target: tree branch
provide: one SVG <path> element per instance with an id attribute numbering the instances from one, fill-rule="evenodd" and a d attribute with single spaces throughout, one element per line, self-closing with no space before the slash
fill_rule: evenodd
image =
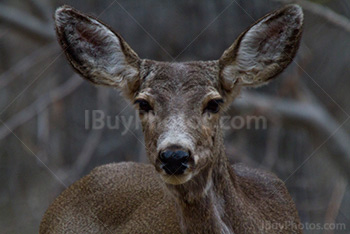
<path id="1" fill-rule="evenodd" d="M 242 98 L 238 98 L 234 103 L 234 107 L 241 110 L 248 109 L 258 109 L 264 113 L 269 114 L 273 113 L 280 117 L 282 121 L 287 121 L 292 122 L 295 124 L 301 124 L 327 137 L 332 136 L 330 140 L 334 142 L 333 147 L 329 147 L 332 153 L 329 155 L 331 160 L 335 162 L 346 176 L 350 179 L 350 172 L 349 168 L 350 162 L 350 138 L 344 130 L 340 126 L 338 122 L 320 105 L 313 103 L 309 103 L 286 100 L 265 96 L 267 95 L 254 94 L 247 92 L 242 95 Z"/>
<path id="2" fill-rule="evenodd" d="M 346 192 L 346 190 L 348 183 L 343 178 L 339 178 L 336 183 L 332 191 L 332 193 L 325 216 L 325 222 L 323 223 L 336 223 L 336 220 L 339 214 L 340 209 Z M 333 234 L 335 230 L 325 230 L 324 234 Z"/>
<path id="3" fill-rule="evenodd" d="M 28 0 L 28 3 L 38 15 L 40 17 L 44 20 L 49 21 L 51 21 L 52 17 L 52 10 L 50 6 L 51 1 L 45 0 L 44 1 L 38 0 Z"/>
<path id="4" fill-rule="evenodd" d="M 296 3 L 300 5 L 303 9 L 323 18 L 327 21 L 350 33 L 350 19 L 342 15 L 335 12 L 329 8 L 323 6 L 319 4 L 308 1 L 302 0 L 271 0 L 273 1 L 285 4 L 294 3 Z"/>
<path id="5" fill-rule="evenodd" d="M 82 172 L 83 172 L 90 161 L 93 155 L 99 144 L 102 137 L 103 129 L 91 129 L 90 133 L 84 145 L 75 162 L 71 168 L 69 173 L 66 174 L 70 175 L 70 177 L 75 179 L 80 177 Z M 107 109 L 108 101 L 108 92 L 104 92 L 106 91 L 98 88 L 98 93 L 97 97 L 98 101 L 98 109 L 102 110 L 106 110 Z M 73 182 L 75 181 L 71 181 L 69 182 Z"/>
<path id="6" fill-rule="evenodd" d="M 25 57 L 23 58 L 18 62 L 0 75 L 0 88 L 2 88 L 10 83 L 11 81 L 22 73 L 28 70 L 44 60 L 51 56 L 58 51 L 59 48 L 56 42 L 55 42 L 42 47 L 36 50 Z"/>
<path id="7" fill-rule="evenodd" d="M 39 97 L 38 99 L 5 122 L 6 127 L 2 126 L 0 129 L 0 140 L 4 139 L 7 136 L 11 133 L 9 129 L 13 130 L 25 123 L 47 108 L 51 104 L 65 97 L 71 93 L 76 89 L 82 84 L 83 80 L 76 77 L 79 75 L 73 75 L 70 79 L 63 84 L 58 87 Z"/>
<path id="8" fill-rule="evenodd" d="M 0 22 L 6 24 L 10 27 L 22 33 L 25 33 L 35 38 L 47 41 L 53 40 L 55 38 L 54 31 L 52 27 L 42 22 L 36 18 L 22 11 L 6 5 L 0 2 Z"/>

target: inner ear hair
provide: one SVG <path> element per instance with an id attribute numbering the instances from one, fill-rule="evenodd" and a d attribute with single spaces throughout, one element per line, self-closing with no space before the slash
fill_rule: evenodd
<path id="1" fill-rule="evenodd" d="M 221 75 L 225 84 L 229 88 L 236 84 L 244 86 L 256 86 L 264 84 L 275 77 L 287 67 L 292 61 L 296 53 L 299 46 L 302 32 L 303 20 L 303 13 L 301 7 L 297 5 L 289 5 L 281 9 L 271 13 L 262 18 L 240 35 L 233 45 L 225 51 L 219 61 L 221 71 Z"/>
<path id="2" fill-rule="evenodd" d="M 73 68 L 84 77 L 95 84 L 102 85 L 112 86 L 120 88 L 124 91 L 131 92 L 135 85 L 139 83 L 138 78 L 140 59 L 119 34 L 115 32 L 108 26 L 91 16 L 86 15 L 69 6 L 65 5 L 57 9 L 55 15 L 55 23 L 58 40 L 63 49 L 66 56 Z"/>

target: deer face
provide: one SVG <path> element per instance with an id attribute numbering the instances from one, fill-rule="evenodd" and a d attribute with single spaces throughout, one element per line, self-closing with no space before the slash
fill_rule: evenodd
<path id="1" fill-rule="evenodd" d="M 134 103 L 139 112 L 145 136 L 146 149 L 150 160 L 166 183 L 173 184 L 181 184 L 187 182 L 206 168 L 210 168 L 215 162 L 221 147 L 221 133 L 219 123 L 220 115 L 238 93 L 241 87 L 248 86 L 258 86 L 266 83 L 282 71 L 292 60 L 297 50 L 301 34 L 303 16 L 300 6 L 290 5 L 264 17 L 239 36 L 235 43 L 225 51 L 219 60 L 204 62 L 168 63 L 140 59 L 137 55 L 119 35 L 97 20 L 82 14 L 67 6 L 60 7 L 55 14 L 56 29 L 59 41 L 70 63 L 83 77 L 96 84 L 116 87 L 120 89 L 126 97 Z"/>
<path id="2" fill-rule="evenodd" d="M 225 102 L 226 96 L 222 88 L 219 77 L 219 69 L 218 62 L 165 63 L 143 60 L 141 66 L 140 76 L 142 81 L 139 91 L 134 98 L 134 103 L 139 110 L 140 118 L 142 123 L 145 136 L 146 147 L 150 161 L 161 175 L 166 182 L 174 184 L 184 183 L 200 171 L 203 167 L 208 166 L 215 156 L 215 143 L 220 137 L 219 117 Z"/>

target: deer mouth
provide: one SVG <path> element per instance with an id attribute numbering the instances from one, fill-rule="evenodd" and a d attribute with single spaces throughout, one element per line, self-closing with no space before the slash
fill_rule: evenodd
<path id="1" fill-rule="evenodd" d="M 183 184 L 191 180 L 193 174 L 191 173 L 187 173 L 179 175 L 169 175 L 165 173 L 160 173 L 162 179 L 165 183 L 174 185 L 178 185 Z"/>
<path id="2" fill-rule="evenodd" d="M 190 180 L 193 176 L 193 166 L 191 161 L 186 163 L 182 163 L 177 165 L 169 165 L 165 164 L 158 160 L 157 161 L 155 167 L 157 172 L 161 175 L 160 176 L 164 182 L 170 184 L 177 185 L 185 183 Z"/>

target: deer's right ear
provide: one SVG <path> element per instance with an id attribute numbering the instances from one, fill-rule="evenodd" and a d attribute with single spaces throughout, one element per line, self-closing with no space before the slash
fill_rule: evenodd
<path id="1" fill-rule="evenodd" d="M 84 77 L 95 84 L 117 87 L 121 88 L 126 94 L 130 94 L 136 89 L 139 84 L 139 72 L 140 60 L 137 55 L 122 38 L 121 36 L 114 32 L 105 25 L 96 19 L 85 15 L 68 6 L 62 6 L 56 10 L 55 17 L 55 24 L 58 39 L 71 65 Z"/>

